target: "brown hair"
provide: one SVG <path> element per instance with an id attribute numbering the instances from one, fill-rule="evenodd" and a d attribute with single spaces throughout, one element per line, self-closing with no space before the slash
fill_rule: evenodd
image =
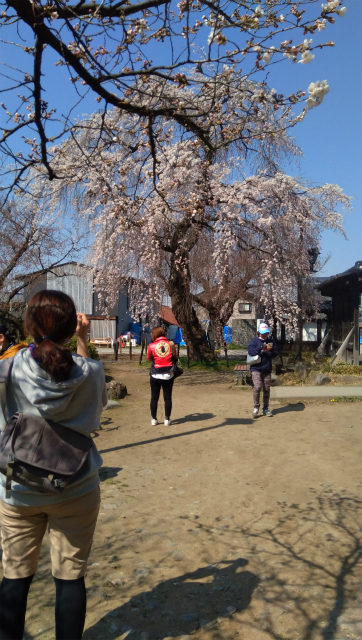
<path id="1" fill-rule="evenodd" d="M 153 343 L 157 338 L 161 337 L 165 337 L 165 330 L 160 326 L 153 328 L 151 333 L 152 341 Z"/>
<path id="2" fill-rule="evenodd" d="M 48 373 L 54 382 L 62 382 L 68 379 L 74 363 L 71 351 L 58 343 L 70 338 L 75 332 L 77 324 L 77 318 L 75 306 L 73 300 L 65 293 L 53 290 L 42 290 L 33 296 L 30 301 L 26 312 L 24 326 L 26 333 L 33 337 L 36 347 L 34 355 L 42 368 Z"/>

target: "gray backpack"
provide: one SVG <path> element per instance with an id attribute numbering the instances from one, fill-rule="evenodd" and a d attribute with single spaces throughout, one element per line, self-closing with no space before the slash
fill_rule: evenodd
<path id="1" fill-rule="evenodd" d="M 10 497 L 11 485 L 11 479 L 36 491 L 47 493 L 60 493 L 71 483 L 78 479 L 84 473 L 88 455 L 92 445 L 92 439 L 62 425 L 41 417 L 16 412 L 8 421 L 0 437 L 0 472 L 6 476 L 6 497 Z M 5 362 L 0 373 L 0 382 L 5 382 L 10 374 L 12 362 Z"/>

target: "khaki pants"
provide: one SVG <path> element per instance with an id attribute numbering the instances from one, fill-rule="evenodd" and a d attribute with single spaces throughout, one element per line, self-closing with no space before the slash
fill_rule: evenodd
<path id="1" fill-rule="evenodd" d="M 99 486 L 83 496 L 61 503 L 38 506 L 12 506 L 0 500 L 0 512 L 1 538 L 3 553 L 2 561 L 5 577 L 11 579 L 28 577 L 36 572 L 42 541 L 48 525 L 53 576 L 65 580 L 74 580 L 84 576 L 91 547 L 100 504 L 100 491 Z"/>

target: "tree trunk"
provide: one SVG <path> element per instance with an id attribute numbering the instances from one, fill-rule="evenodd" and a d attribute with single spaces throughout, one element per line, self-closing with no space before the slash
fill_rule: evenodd
<path id="1" fill-rule="evenodd" d="M 219 348 L 224 344 L 224 328 L 227 324 L 232 314 L 235 302 L 236 302 L 237 298 L 232 297 L 226 302 L 220 302 L 216 298 L 215 302 L 211 302 L 208 300 L 203 300 L 202 296 L 198 297 L 195 296 L 203 308 L 208 312 L 210 320 L 211 320 L 217 343 Z"/>
<path id="2" fill-rule="evenodd" d="M 303 328 L 303 323 L 302 310 L 301 312 L 302 306 L 302 281 L 299 275 L 297 285 L 297 296 L 298 294 L 297 300 L 299 308 L 299 313 L 296 331 L 295 354 L 297 362 L 302 359 L 302 350 Z"/>
<path id="3" fill-rule="evenodd" d="M 223 345 L 224 341 L 223 330 L 225 325 L 224 324 L 217 313 L 213 313 L 212 309 L 208 309 L 209 314 L 212 325 L 214 331 L 217 344 L 217 347 L 220 349 Z"/>
<path id="4" fill-rule="evenodd" d="M 191 280 L 188 262 L 188 254 L 182 255 L 182 264 L 180 267 L 180 261 L 176 266 L 174 254 L 171 258 L 170 278 L 168 282 L 168 292 L 171 299 L 173 312 L 177 320 L 181 327 L 184 339 L 189 348 L 190 358 L 194 360 L 213 360 L 215 357 L 210 348 L 205 331 L 202 328 L 192 304 L 191 287 Z"/>

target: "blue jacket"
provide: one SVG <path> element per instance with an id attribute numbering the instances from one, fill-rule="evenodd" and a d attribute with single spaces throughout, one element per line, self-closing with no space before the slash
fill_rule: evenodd
<path id="1" fill-rule="evenodd" d="M 278 354 L 276 346 L 272 338 L 267 337 L 265 341 L 258 337 L 254 337 L 249 343 L 248 348 L 248 353 L 250 356 L 261 355 L 261 363 L 251 365 L 250 370 L 253 371 L 258 371 L 266 375 L 272 372 L 272 358 L 275 358 Z M 271 351 L 266 351 L 261 348 L 267 343 L 272 343 L 273 347 Z"/>

